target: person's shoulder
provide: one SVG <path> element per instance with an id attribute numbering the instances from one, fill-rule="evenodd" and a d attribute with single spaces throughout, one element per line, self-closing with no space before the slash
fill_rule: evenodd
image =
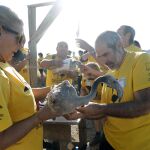
<path id="1" fill-rule="evenodd" d="M 148 53 L 144 51 L 137 51 L 139 52 L 134 52 L 136 55 L 137 56 L 143 57 L 148 56 L 149 58 L 150 54 L 150 53 Z"/>
<path id="2" fill-rule="evenodd" d="M 127 50 L 131 52 L 141 52 L 142 50 L 142 49 L 133 44 L 129 45 L 131 46 L 126 47 Z"/>
<path id="3" fill-rule="evenodd" d="M 146 62 L 150 62 L 150 54 L 142 51 L 140 52 L 135 52 L 135 53 L 134 57 L 135 61 Z"/>
<path id="4" fill-rule="evenodd" d="M 5 73 L 3 69 L 1 67 L 0 70 L 0 79 L 7 79 L 8 78 Z"/>

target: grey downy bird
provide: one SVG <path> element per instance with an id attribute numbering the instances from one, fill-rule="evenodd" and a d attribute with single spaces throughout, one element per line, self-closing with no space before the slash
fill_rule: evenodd
<path id="1" fill-rule="evenodd" d="M 123 90 L 120 84 L 119 83 L 113 76 L 109 75 L 103 75 L 105 76 L 101 76 L 96 79 L 95 80 L 91 88 L 91 90 L 89 94 L 85 96 L 78 96 L 76 91 L 74 87 L 72 86 L 68 80 L 66 80 L 61 83 L 57 85 L 48 93 L 46 98 L 48 107 L 52 110 L 50 111 L 59 112 L 65 114 L 72 112 L 77 107 L 85 105 L 89 103 L 89 101 L 93 100 L 95 97 L 97 92 L 97 88 L 100 83 L 105 83 L 109 87 L 116 90 L 117 91 L 117 95 L 113 95 L 112 97 L 112 101 L 114 102 L 117 100 L 119 100 L 120 101 L 123 95 Z"/>

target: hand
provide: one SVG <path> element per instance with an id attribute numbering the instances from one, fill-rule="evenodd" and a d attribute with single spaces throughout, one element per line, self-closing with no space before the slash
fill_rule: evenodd
<path id="1" fill-rule="evenodd" d="M 68 120 L 75 120 L 81 118 L 83 118 L 84 117 L 82 113 L 75 111 L 74 112 L 67 114 L 63 115 L 64 118 Z"/>
<path id="2" fill-rule="evenodd" d="M 61 113 L 51 111 L 47 104 L 45 104 L 45 106 L 38 111 L 37 114 L 38 118 L 42 121 L 54 118 L 62 115 Z"/>
<path id="3" fill-rule="evenodd" d="M 76 43 L 79 44 L 80 48 L 81 48 L 88 51 L 89 52 L 93 52 L 94 50 L 94 48 L 89 44 L 85 41 L 81 39 L 76 39 Z"/>
<path id="4" fill-rule="evenodd" d="M 92 73 L 94 69 L 93 69 L 90 67 L 86 65 L 83 65 L 83 63 L 80 67 L 80 69 L 81 73 L 86 74 L 90 74 L 88 73 L 92 74 Z"/>
<path id="5" fill-rule="evenodd" d="M 89 55 L 90 57 L 90 53 L 86 52 L 88 53 L 83 54 L 80 59 L 81 62 L 89 61 L 88 60 Z"/>
<path id="6" fill-rule="evenodd" d="M 98 118 L 102 118 L 106 115 L 104 115 L 105 104 L 99 104 L 91 102 L 89 104 L 84 106 L 85 107 L 80 107 L 76 108 L 77 111 L 82 114 L 82 117 L 89 119 Z"/>
<path id="7" fill-rule="evenodd" d="M 100 70 L 98 71 L 86 65 L 81 65 L 80 68 L 81 73 L 82 73 L 86 76 L 91 76 L 95 78 L 100 77 L 98 76 L 102 76 L 106 73 Z"/>

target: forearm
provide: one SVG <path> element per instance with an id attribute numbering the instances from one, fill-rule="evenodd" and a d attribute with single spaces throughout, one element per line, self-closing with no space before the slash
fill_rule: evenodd
<path id="1" fill-rule="evenodd" d="M 40 63 L 40 67 L 48 69 L 53 69 L 55 65 L 55 60 L 44 60 Z"/>
<path id="2" fill-rule="evenodd" d="M 92 120 L 97 120 L 105 118 L 105 116 L 101 114 L 97 114 L 97 115 L 86 116 L 85 119 Z"/>
<path id="3" fill-rule="evenodd" d="M 66 75 L 70 78 L 74 79 L 75 78 L 78 76 L 78 71 L 74 70 L 76 71 L 65 71 L 68 73 Z"/>
<path id="4" fill-rule="evenodd" d="M 145 103 L 147 102 L 135 101 L 129 101 L 129 102 L 109 104 L 104 105 L 104 114 L 110 116 L 122 118 L 131 118 L 138 117 L 142 115 L 144 115 L 150 113 L 150 106 L 149 102 Z"/>
<path id="5" fill-rule="evenodd" d="M 99 71 L 92 69 L 92 74 L 96 77 L 102 76 L 106 73 L 105 72 Z"/>
<path id="6" fill-rule="evenodd" d="M 35 127 L 40 123 L 40 119 L 36 116 L 38 115 L 35 115 L 31 116 L 31 117 L 21 121 L 17 123 L 16 123 L 4 131 L 2 132 L 0 132 L 0 150 L 4 150 L 5 149 L 11 145 L 15 143 L 21 139 Z"/>
<path id="7" fill-rule="evenodd" d="M 46 96 L 50 90 L 50 87 L 44 87 L 42 88 L 32 88 L 33 93 L 36 100 L 37 101 L 45 99 Z"/>

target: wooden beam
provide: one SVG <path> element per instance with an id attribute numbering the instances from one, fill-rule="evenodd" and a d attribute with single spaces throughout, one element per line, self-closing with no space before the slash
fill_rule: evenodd
<path id="1" fill-rule="evenodd" d="M 31 5 L 28 6 L 28 11 L 29 29 L 29 37 L 30 39 L 28 45 L 29 45 L 30 53 L 29 67 L 30 79 L 30 83 L 32 87 L 37 87 L 37 52 L 36 45 L 42 37 L 48 28 L 52 23 L 58 15 L 60 12 L 62 8 L 62 0 L 57 0 L 54 4 L 54 2 L 47 3 L 43 3 Z M 36 31 L 36 7 L 46 6 L 48 5 L 52 5 L 53 3 L 54 5 L 50 10 L 47 15 L 44 19 Z"/>
<path id="2" fill-rule="evenodd" d="M 28 9 L 29 8 L 33 7 L 32 8 L 34 7 L 35 8 L 44 6 L 53 5 L 57 2 L 54 2 L 56 1 L 52 2 L 41 3 L 28 5 Z"/>
<path id="3" fill-rule="evenodd" d="M 50 10 L 46 16 L 43 20 L 41 24 L 39 26 L 37 30 L 32 36 L 30 40 L 35 42 L 38 43 L 41 38 L 44 34 L 48 28 L 53 22 L 59 14 L 61 12 L 62 8 L 62 4 L 61 1 L 63 0 L 58 0 L 55 4 Z"/>
<path id="4" fill-rule="evenodd" d="M 30 80 L 30 84 L 32 87 L 36 87 L 37 85 L 37 56 L 36 43 L 35 43 L 31 41 L 31 42 L 28 43 L 30 52 L 29 67 Z M 32 8 L 34 7 L 30 8 L 29 6 L 28 10 L 29 26 L 29 38 L 33 37 L 32 36 L 36 31 L 36 8 Z"/>

